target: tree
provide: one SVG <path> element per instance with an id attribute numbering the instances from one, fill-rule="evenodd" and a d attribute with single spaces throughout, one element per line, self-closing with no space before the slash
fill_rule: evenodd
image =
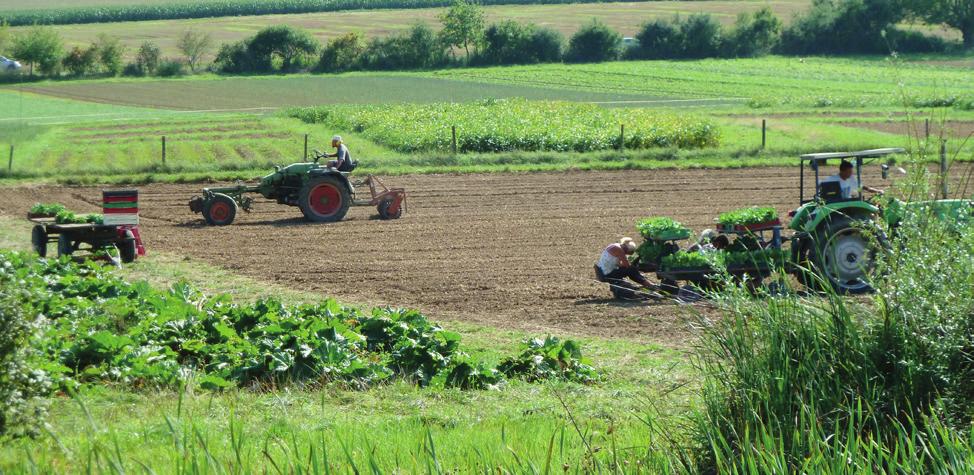
<path id="1" fill-rule="evenodd" d="M 254 37 L 249 40 L 248 49 L 259 71 L 269 71 L 274 69 L 274 60 L 279 58 L 281 71 L 292 71 L 302 64 L 305 57 L 314 54 L 319 48 L 321 44 L 306 31 L 285 25 L 275 25 L 260 30 Z"/>
<path id="2" fill-rule="evenodd" d="M 726 53 L 731 56 L 742 57 L 752 57 L 765 55 L 771 52 L 778 44 L 782 27 L 782 23 L 773 13 L 769 7 L 763 7 L 757 11 L 750 13 L 741 12 L 738 16 L 734 29 L 725 41 L 724 48 Z"/>
<path id="3" fill-rule="evenodd" d="M 966 49 L 974 48 L 974 0 L 913 0 L 909 6 L 910 10 L 917 16 L 933 24 L 944 24 L 959 30 L 962 34 L 963 44 Z"/>
<path id="4" fill-rule="evenodd" d="M 75 46 L 62 60 L 63 67 L 70 73 L 76 76 L 82 76 L 88 74 L 95 69 L 97 57 L 97 51 L 91 47 L 84 49 Z"/>
<path id="5" fill-rule="evenodd" d="M 57 72 L 62 58 L 63 44 L 59 35 L 52 27 L 35 26 L 14 37 L 13 54 L 16 59 L 26 62 L 29 66 L 29 75 L 32 77 L 35 63 L 42 74 L 52 74 Z"/>
<path id="6" fill-rule="evenodd" d="M 182 52 L 191 71 L 195 73 L 198 66 L 204 55 L 206 55 L 212 45 L 212 36 L 208 33 L 204 33 L 191 30 L 186 30 L 180 37 L 177 42 L 177 48 Z"/>
<path id="7" fill-rule="evenodd" d="M 122 58 L 124 49 L 118 38 L 103 33 L 98 35 L 96 41 L 91 47 L 97 51 L 98 59 L 110 75 L 117 75 L 122 71 L 123 65 Z"/>
<path id="8" fill-rule="evenodd" d="M 598 62 L 618 59 L 621 53 L 622 36 L 596 19 L 584 26 L 571 37 L 565 60 L 571 62 Z"/>
<path id="9" fill-rule="evenodd" d="M 667 59 L 678 58 L 682 53 L 683 38 L 680 30 L 678 17 L 672 20 L 662 19 L 655 19 L 643 24 L 635 37 L 639 44 L 627 54 L 634 59 Z"/>
<path id="10" fill-rule="evenodd" d="M 483 36 L 485 25 L 485 14 L 480 6 L 468 3 L 464 0 L 455 0 L 449 9 L 438 17 L 444 26 L 439 35 L 444 44 L 449 47 L 463 47 L 467 58 L 471 58 L 469 48 L 470 44 L 477 45 Z"/>
<path id="11" fill-rule="evenodd" d="M 145 41 L 140 47 L 136 57 L 136 64 L 139 70 L 144 74 L 151 75 L 155 73 L 159 65 L 161 57 L 161 52 L 159 47 L 150 41 Z"/>
<path id="12" fill-rule="evenodd" d="M 361 58 L 366 48 L 366 44 L 362 35 L 356 32 L 351 32 L 338 37 L 329 42 L 322 50 L 317 68 L 319 71 L 336 73 L 356 69 L 360 66 Z"/>
<path id="13" fill-rule="evenodd" d="M 680 31 L 682 38 L 682 57 L 698 59 L 718 56 L 721 40 L 721 26 L 710 14 L 693 14 L 680 24 Z"/>

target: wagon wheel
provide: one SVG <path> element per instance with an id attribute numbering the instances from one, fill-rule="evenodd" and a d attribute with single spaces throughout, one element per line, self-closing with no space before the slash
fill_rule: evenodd
<path id="1" fill-rule="evenodd" d="M 48 235 L 43 225 L 35 225 L 32 230 L 32 246 L 36 253 L 41 257 L 46 257 Z"/>
<path id="2" fill-rule="evenodd" d="M 126 230 L 124 237 L 117 245 L 119 252 L 121 261 L 124 263 L 131 263 L 136 259 L 137 251 L 136 241 L 134 235 L 131 231 Z"/>
<path id="3" fill-rule="evenodd" d="M 228 225 L 232 223 L 235 217 L 237 210 L 237 204 L 230 196 L 217 193 L 204 204 L 203 215 L 205 220 L 208 224 L 218 226 Z"/>
<path id="4" fill-rule="evenodd" d="M 869 221 L 854 221 L 846 216 L 835 218 L 818 233 L 818 245 L 815 251 L 815 263 L 823 278 L 839 294 L 859 294 L 871 292 L 873 289 L 867 280 L 875 265 L 876 249 L 886 245 L 885 235 Z M 877 242 L 873 242 L 864 232 L 866 228 L 872 229 Z"/>
<path id="5" fill-rule="evenodd" d="M 74 245 L 69 235 L 65 234 L 60 234 L 58 238 L 57 248 L 59 257 L 71 255 L 75 251 Z"/>
<path id="6" fill-rule="evenodd" d="M 333 222 L 342 220 L 347 212 L 351 203 L 351 197 L 346 185 L 336 177 L 330 176 L 322 176 L 308 181 L 301 190 L 299 197 L 299 206 L 307 220 L 315 222 Z"/>
<path id="7" fill-rule="evenodd" d="M 381 219 L 385 220 L 398 219 L 401 217 L 403 209 L 401 205 L 397 208 L 395 212 L 390 212 L 390 208 L 391 208 L 394 202 L 394 198 L 387 198 L 380 202 L 377 207 L 378 212 Z"/>

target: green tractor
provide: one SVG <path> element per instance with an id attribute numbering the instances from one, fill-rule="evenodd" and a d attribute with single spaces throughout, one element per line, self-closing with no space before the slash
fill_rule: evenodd
<path id="1" fill-rule="evenodd" d="M 241 184 L 229 187 L 213 188 L 204 188 L 202 196 L 194 197 L 189 203 L 191 211 L 202 214 L 207 224 L 220 226 L 232 224 L 239 208 L 249 212 L 252 208 L 254 200 L 246 194 L 255 193 L 281 204 L 299 207 L 307 220 L 314 222 L 333 222 L 343 220 L 350 206 L 375 206 L 381 219 L 399 219 L 405 207 L 406 192 L 401 188 L 388 188 L 377 178 L 371 175 L 361 182 L 353 183 L 349 178 L 350 172 L 319 164 L 319 160 L 326 156 L 315 149 L 313 161 L 296 163 L 283 167 L 276 167 L 274 172 L 265 176 L 256 185 Z M 356 187 L 369 187 L 370 197 L 360 199 L 356 193 Z"/>
<path id="2" fill-rule="evenodd" d="M 875 254 L 890 245 L 883 229 L 895 230 L 907 208 L 928 209 L 953 220 L 969 218 L 973 209 L 971 200 L 944 200 L 903 203 L 897 200 L 866 199 L 863 194 L 861 169 L 863 165 L 891 155 L 905 152 L 903 148 L 887 148 L 855 152 L 823 153 L 808 154 L 800 156 L 800 207 L 790 213 L 792 217 L 788 227 L 796 232 L 791 238 L 791 258 L 794 274 L 807 286 L 818 289 L 827 284 L 840 294 L 859 294 L 873 291 L 867 277 L 873 269 Z M 853 163 L 856 186 L 846 190 L 832 177 L 822 178 L 820 170 L 830 162 L 837 163 L 844 159 Z M 814 193 L 806 197 L 806 166 L 814 173 Z M 883 177 L 887 178 L 894 161 L 891 157 L 881 164 Z"/>

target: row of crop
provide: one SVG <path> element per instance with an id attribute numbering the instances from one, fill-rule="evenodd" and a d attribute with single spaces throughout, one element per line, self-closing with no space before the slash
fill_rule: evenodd
<path id="1" fill-rule="evenodd" d="M 511 378 L 533 381 L 553 378 L 590 383 L 599 377 L 582 356 L 578 344 L 553 338 L 530 340 L 518 355 L 502 359 L 496 366 L 471 358 L 461 348 L 460 335 L 437 326 L 417 311 L 385 308 L 366 313 L 328 300 L 318 304 L 289 305 L 272 298 L 241 306 L 224 295 L 209 298 L 183 281 L 163 292 L 143 282 L 128 283 L 98 264 L 42 259 L 20 253 L 0 252 L 0 300 L 11 302 L 40 330 L 30 346 L 36 350 L 31 362 L 34 369 L 43 371 L 62 387 L 100 381 L 118 381 L 134 386 L 183 384 L 188 381 L 205 388 L 308 382 L 342 382 L 358 388 L 393 379 L 402 379 L 426 386 L 470 388 L 494 387 Z"/>
<path id="2" fill-rule="evenodd" d="M 453 147 L 452 127 L 456 126 L 456 148 L 458 152 L 543 151 L 571 151 L 582 152 L 623 147 L 637 149 L 656 147 L 697 148 L 715 146 L 719 143 L 719 130 L 712 121 L 687 115 L 666 114 L 646 109 L 608 108 L 587 104 L 510 99 L 506 100 L 490 100 L 474 103 L 441 103 L 422 105 L 386 105 L 358 106 L 344 105 L 291 109 L 286 113 L 309 123 L 322 123 L 338 129 L 354 131 L 371 140 L 401 152 L 448 151 Z"/>
<path id="3" fill-rule="evenodd" d="M 183 2 L 140 4 L 108 6 L 9 11 L 0 14 L 0 22 L 15 26 L 39 24 L 48 25 L 116 22 L 233 16 L 283 14 L 292 14 L 349 10 L 429 8 L 449 6 L 452 0 L 241 0 L 209 0 L 204 2 Z M 564 4 L 577 3 L 577 0 L 480 0 L 479 4 L 485 5 L 550 4 Z"/>

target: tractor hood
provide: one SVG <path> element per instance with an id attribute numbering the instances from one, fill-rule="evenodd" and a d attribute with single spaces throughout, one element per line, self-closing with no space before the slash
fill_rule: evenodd
<path id="1" fill-rule="evenodd" d="M 811 201 L 804 204 L 795 211 L 795 214 L 789 224 L 789 228 L 796 231 L 807 232 L 813 232 L 826 217 L 833 213 L 840 213 L 852 215 L 874 214 L 879 212 L 879 208 L 869 202 L 857 200 L 850 201 L 842 201 L 831 203 L 823 203 L 816 201 Z"/>
<path id="2" fill-rule="evenodd" d="M 909 214 L 913 213 L 922 214 L 930 214 L 945 222 L 961 223 L 970 220 L 974 217 L 974 201 L 965 199 L 956 199 L 929 201 L 904 202 L 897 199 L 891 199 L 884 211 L 884 217 L 889 225 L 897 225 Z"/>

